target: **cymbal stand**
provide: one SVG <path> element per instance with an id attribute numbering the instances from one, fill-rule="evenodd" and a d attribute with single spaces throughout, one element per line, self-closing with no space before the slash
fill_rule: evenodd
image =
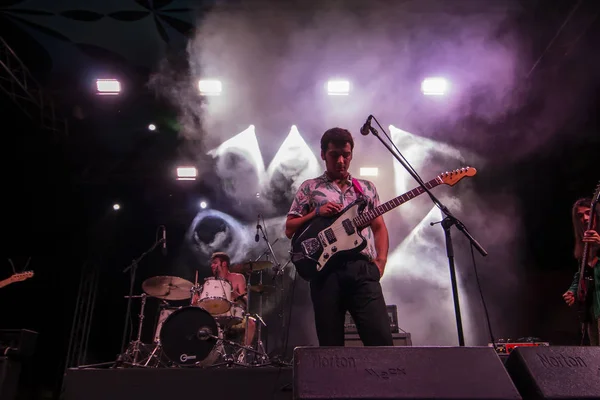
<path id="1" fill-rule="evenodd" d="M 267 363 L 270 361 L 265 349 L 264 344 L 262 340 L 262 326 L 267 326 L 262 318 L 263 308 L 263 295 L 264 291 L 258 292 L 260 299 L 259 297 L 258 312 L 256 318 L 258 319 L 257 324 L 257 348 L 259 356 L 259 364 Z M 263 273 L 262 269 L 259 273 L 259 287 L 262 287 L 263 281 Z M 268 254 L 267 259 L 268 261 Z"/>
<path id="2" fill-rule="evenodd" d="M 137 269 L 140 261 L 148 254 L 152 252 L 157 246 L 166 240 L 163 238 L 158 239 L 158 230 L 157 232 L 157 236 L 155 241 L 153 245 L 136 259 L 133 260 L 131 264 L 122 271 L 123 273 L 130 272 L 130 283 L 129 292 L 127 297 L 128 299 L 126 312 L 123 332 L 122 336 L 121 351 L 121 355 L 125 350 L 125 345 L 127 336 L 127 332 L 129 325 L 129 321 L 131 313 L 131 301 L 133 294 L 133 289 L 135 282 Z M 165 227 L 161 225 L 159 228 L 165 229 Z"/>
<path id="3" fill-rule="evenodd" d="M 244 346 L 239 346 L 243 348 L 243 359 L 245 363 L 248 355 L 248 351 L 252 351 L 257 357 L 259 359 L 263 360 L 268 359 L 266 352 L 261 353 L 260 351 L 254 350 L 252 342 L 247 346 L 249 331 L 250 316 L 252 315 L 249 311 L 251 298 L 253 298 L 250 288 L 251 278 L 252 271 L 251 270 L 246 283 L 246 306 L 245 319 L 246 317 L 245 325 L 244 342 Z M 257 339 L 263 349 L 262 342 L 259 335 L 261 334 L 259 323 L 259 329 L 257 333 L 258 339 Z M 257 262 L 262 256 L 262 255 L 256 260 Z M 261 305 L 258 307 L 262 308 Z"/>
<path id="4" fill-rule="evenodd" d="M 140 350 L 141 336 L 144 318 L 144 313 L 146 301 L 146 297 L 147 297 L 146 293 L 142 293 L 142 294 L 138 296 L 133 297 L 141 297 L 141 302 L 140 313 L 138 316 L 139 323 L 138 324 L 138 330 L 136 340 L 132 342 L 133 348 L 132 352 L 133 358 L 133 364 L 137 363 Z"/>
<path id="5" fill-rule="evenodd" d="M 140 295 L 124 296 L 130 298 L 141 298 L 141 303 L 140 312 L 138 316 L 138 329 L 136 339 L 128 344 L 129 345 L 123 354 L 119 356 L 119 360 L 118 363 L 123 363 L 129 366 L 144 367 L 148 367 L 151 360 L 153 359 L 160 361 L 156 354 L 161 347 L 159 342 L 152 345 L 154 347 L 151 353 L 148 349 L 148 355 L 144 358 L 140 359 L 141 357 L 142 349 L 144 349 L 148 346 L 141 341 L 141 335 L 143 330 L 145 305 L 146 305 L 146 300 L 148 296 L 145 292 Z"/>

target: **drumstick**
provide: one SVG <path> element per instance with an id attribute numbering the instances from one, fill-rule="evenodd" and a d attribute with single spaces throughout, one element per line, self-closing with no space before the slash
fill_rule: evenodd
<path id="1" fill-rule="evenodd" d="M 196 270 L 195 279 L 195 285 L 197 285 L 198 281 L 198 270 Z"/>

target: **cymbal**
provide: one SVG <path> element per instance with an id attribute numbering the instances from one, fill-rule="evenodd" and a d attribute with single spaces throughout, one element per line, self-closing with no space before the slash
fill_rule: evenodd
<path id="1" fill-rule="evenodd" d="M 270 268 L 274 265 L 269 261 L 251 261 L 232 265 L 230 268 L 230 272 L 243 273 L 241 274 L 249 273 Z"/>
<path id="2" fill-rule="evenodd" d="M 191 297 L 191 289 L 193 286 L 192 282 L 175 276 L 157 276 L 146 279 L 142 284 L 142 288 L 148 295 L 162 299 L 173 300 L 183 300 Z"/>
<path id="3" fill-rule="evenodd" d="M 250 286 L 250 290 L 254 292 L 261 293 L 271 293 L 275 291 L 275 286 L 270 285 L 258 284 L 259 285 L 254 285 Z"/>

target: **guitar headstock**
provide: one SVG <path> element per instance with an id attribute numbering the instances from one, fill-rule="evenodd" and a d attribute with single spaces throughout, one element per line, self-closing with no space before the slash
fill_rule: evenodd
<path id="1" fill-rule="evenodd" d="M 34 276 L 34 272 L 32 271 L 26 271 L 26 272 L 14 274 L 9 278 L 11 282 L 16 282 L 23 281 L 30 278 Z"/>
<path id="2" fill-rule="evenodd" d="M 462 179 L 466 177 L 470 177 L 474 176 L 477 172 L 475 168 L 471 167 L 465 167 L 451 171 L 447 171 L 438 175 L 438 178 L 442 180 L 442 182 L 448 185 L 452 186 L 459 182 Z"/>
<path id="3" fill-rule="evenodd" d="M 600 199 L 600 181 L 599 181 L 596 187 L 592 200 L 591 208 L 594 208 L 598 203 Z"/>

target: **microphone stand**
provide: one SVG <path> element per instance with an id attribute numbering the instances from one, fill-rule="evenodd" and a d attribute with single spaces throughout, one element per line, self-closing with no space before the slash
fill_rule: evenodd
<path id="1" fill-rule="evenodd" d="M 461 347 L 465 345 L 458 291 L 454 259 L 454 252 L 450 228 L 454 226 L 465 235 L 470 242 L 482 256 L 487 256 L 487 252 L 472 236 L 461 221 L 452 215 L 449 209 L 438 200 L 425 185 L 422 180 L 404 158 L 398 149 L 395 150 L 380 137 L 378 131 L 369 124 L 369 130 L 388 150 L 417 182 L 430 197 L 433 203 L 445 214 L 445 218 L 440 222 L 444 230 L 446 243 L 446 249 L 449 265 L 457 330 L 459 345 Z M 384 133 L 386 132 L 374 116 L 373 118 Z"/>
<path id="2" fill-rule="evenodd" d="M 133 295 L 133 289 L 136 277 L 137 268 L 140 262 L 145 256 L 153 251 L 159 244 L 163 243 L 164 239 L 160 238 L 147 250 L 143 253 L 121 272 L 125 273 L 130 271 L 130 281 L 129 292 L 127 297 L 128 299 L 124 327 L 122 338 L 121 348 L 121 352 L 118 357 L 117 363 L 115 364 L 120 364 L 121 361 L 125 352 L 125 346 L 129 322 L 131 311 L 131 306 Z"/>
<path id="3" fill-rule="evenodd" d="M 264 255 L 269 252 L 270 252 L 273 258 L 275 266 L 273 269 L 276 273 L 276 277 L 279 274 L 280 270 L 280 265 L 275 254 L 271 244 L 268 239 L 267 240 L 266 234 L 262 227 L 259 223 L 258 228 L 260 229 L 263 238 L 267 244 L 268 248 L 258 259 L 259 259 Z M 273 243 L 276 243 L 278 239 L 275 239 L 277 240 Z"/>

